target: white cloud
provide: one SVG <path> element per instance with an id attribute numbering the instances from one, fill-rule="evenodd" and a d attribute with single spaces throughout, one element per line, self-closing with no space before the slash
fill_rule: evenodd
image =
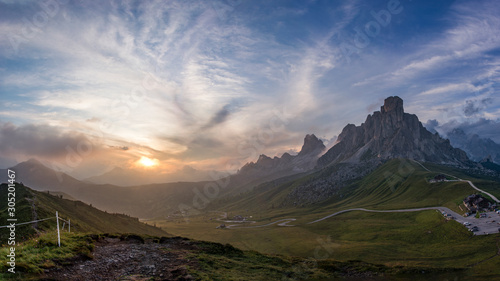
<path id="1" fill-rule="evenodd" d="M 475 86 L 470 83 L 460 83 L 458 84 L 450 84 L 433 88 L 420 93 L 419 95 L 422 96 L 436 95 L 440 95 L 451 92 L 452 95 L 456 95 L 458 93 L 468 92 L 469 93 L 474 92 L 478 92 L 488 87 L 490 85 L 485 85 Z"/>

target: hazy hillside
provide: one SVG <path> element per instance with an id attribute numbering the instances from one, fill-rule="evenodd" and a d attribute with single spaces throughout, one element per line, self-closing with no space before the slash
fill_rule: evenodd
<path id="1" fill-rule="evenodd" d="M 19 223 L 55 217 L 55 212 L 58 211 L 60 217 L 66 220 L 71 220 L 72 231 L 78 232 L 111 233 L 132 233 L 156 235 L 167 235 L 167 233 L 159 229 L 140 222 L 136 218 L 120 214 L 113 214 L 99 210 L 91 206 L 80 201 L 74 201 L 66 199 L 44 192 L 38 192 L 20 184 L 16 184 L 16 217 Z M 35 224 L 18 226 L 17 233 L 20 237 L 26 237 L 37 232 L 55 228 L 56 223 L 55 218 Z M 7 218 L 7 185 L 3 184 L 0 187 L 0 220 L 5 222 Z M 0 231 L 0 237 L 5 237 L 7 229 L 3 227 Z"/>

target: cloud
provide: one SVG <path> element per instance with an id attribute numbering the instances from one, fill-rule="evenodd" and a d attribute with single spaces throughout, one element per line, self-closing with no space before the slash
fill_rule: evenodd
<path id="1" fill-rule="evenodd" d="M 476 134 L 483 138 L 489 138 L 496 142 L 496 143 L 500 143 L 500 119 L 494 120 L 483 118 L 481 118 L 475 121 L 465 121 L 467 122 L 452 121 L 441 124 L 435 120 L 429 120 L 425 125 L 428 130 L 434 129 L 438 131 L 441 135 L 446 135 L 453 130 L 457 128 L 463 130 L 467 134 Z"/>
<path id="2" fill-rule="evenodd" d="M 0 123 L 0 154 L 14 158 L 26 156 L 33 157 L 39 157 L 47 159 L 55 159 L 64 157 L 71 153 L 80 151 L 85 154 L 97 149 L 92 142 L 83 134 L 75 132 L 65 132 L 55 127 L 46 125 L 29 125 L 17 126 L 11 123 Z"/>
<path id="3" fill-rule="evenodd" d="M 479 112 L 481 108 L 480 107 L 476 107 L 475 102 L 471 100 L 467 100 L 463 111 L 466 117 L 470 117 L 475 115 Z"/>
<path id="4" fill-rule="evenodd" d="M 494 96 L 500 62 L 492 51 L 499 47 L 498 4 L 460 2 L 423 18 L 421 27 L 440 22 L 432 32 L 415 31 L 411 17 L 394 17 L 392 22 L 352 64 L 347 65 L 338 47 L 345 34 L 353 35 L 353 25 L 366 23 L 371 8 L 378 10 L 383 7 L 359 1 L 321 6 L 321 1 L 290 1 L 256 4 L 244 1 L 240 6 L 233 6 L 235 1 L 223 1 L 222 11 L 205 1 L 141 1 L 133 5 L 128 2 L 69 1 L 39 32 L 20 45 L 17 56 L 13 55 L 8 34 L 19 34 L 24 26 L 23 17 L 30 19 L 39 9 L 39 5 L 6 6 L 1 15 L 13 13 L 17 16 L 0 17 L 0 99 L 3 105 L 0 117 L 15 124 L 47 124 L 56 128 L 69 128 L 80 133 L 68 133 L 63 129 L 47 133 L 60 142 L 63 136 L 78 139 L 78 134 L 89 136 L 103 135 L 108 165 L 144 154 L 181 167 L 184 160 L 197 169 L 200 163 L 211 165 L 220 159 L 243 158 L 237 150 L 241 143 L 257 150 L 257 154 L 279 155 L 288 150 L 300 149 L 300 142 L 306 133 L 313 133 L 327 140 L 339 132 L 346 123 L 361 122 L 389 95 L 400 94 L 413 112 L 426 119 L 437 119 L 441 125 L 455 118 L 457 122 L 482 117 L 493 119 L 500 115 L 498 100 L 487 100 Z M 287 121 L 281 123 L 283 130 L 267 136 L 276 111 L 286 111 Z M 411 12 L 408 4 L 404 12 Z"/>
<path id="5" fill-rule="evenodd" d="M 425 96 L 436 95 L 440 95 L 451 92 L 452 96 L 458 93 L 467 92 L 469 93 L 474 92 L 478 92 L 488 87 L 488 85 L 484 85 L 474 86 L 473 84 L 469 83 L 460 83 L 456 84 L 448 84 L 443 86 L 439 86 L 423 92 L 418 95 Z"/>
<path id="6" fill-rule="evenodd" d="M 429 120 L 424 124 L 423 124 L 425 128 L 429 131 L 433 133 L 435 133 L 437 132 L 436 129 L 439 125 L 439 122 L 435 119 L 431 120 Z"/>
<path id="7" fill-rule="evenodd" d="M 465 122 L 457 125 L 456 127 L 460 128 L 466 132 L 466 133 L 470 133 L 477 134 L 482 137 L 489 138 L 500 144 L 500 120 L 493 120 L 482 118 L 475 122 Z"/>
<path id="8" fill-rule="evenodd" d="M 472 117 L 476 115 L 484 109 L 490 104 L 493 102 L 493 98 L 489 97 L 477 100 L 466 100 L 466 103 L 463 109 L 464 115 L 467 117 Z"/>
<path id="9" fill-rule="evenodd" d="M 230 104 L 227 104 L 224 106 L 218 111 L 215 114 L 202 128 L 203 129 L 209 129 L 213 127 L 226 121 L 230 114 L 230 110 L 231 106 Z"/>

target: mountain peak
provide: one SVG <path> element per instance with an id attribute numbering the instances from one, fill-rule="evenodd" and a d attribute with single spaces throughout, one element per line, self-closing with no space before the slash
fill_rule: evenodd
<path id="1" fill-rule="evenodd" d="M 389 113 L 394 111 L 394 112 L 402 114 L 404 113 L 403 101 L 400 97 L 396 96 L 392 96 L 385 99 L 384 104 L 381 108 L 381 112 L 384 113 Z"/>
<path id="2" fill-rule="evenodd" d="M 380 112 L 368 116 L 365 122 L 359 126 L 348 124 L 339 136 L 337 144 L 319 159 L 318 163 L 319 167 L 341 162 L 356 163 L 370 161 L 380 161 L 398 158 L 404 158 L 430 162 L 463 165 L 468 165 L 470 161 L 465 153 L 461 150 L 453 148 L 448 141 L 427 131 L 415 115 L 404 113 L 403 100 L 396 96 L 386 98 Z"/>
<path id="3" fill-rule="evenodd" d="M 326 148 L 321 140 L 320 140 L 313 134 L 307 134 L 304 139 L 304 143 L 301 150 L 298 155 L 302 156 L 303 155 L 310 154 L 314 152 L 315 153 L 317 152 L 318 154 Z"/>
<path id="4" fill-rule="evenodd" d="M 43 165 L 40 161 L 35 158 L 31 158 L 26 161 L 24 162 L 27 163 L 37 165 Z"/>

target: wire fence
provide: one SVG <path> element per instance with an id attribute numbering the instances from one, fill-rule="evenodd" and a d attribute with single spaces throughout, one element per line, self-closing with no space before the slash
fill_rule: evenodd
<path id="1" fill-rule="evenodd" d="M 39 220 L 29 221 L 31 222 L 15 223 L 14 226 L 16 226 L 30 224 L 37 222 L 45 221 L 47 220 L 54 219 L 57 217 L 51 217 L 47 218 Z M 7 225 L 3 226 L 0 226 L 0 228 L 4 228 L 11 227 L 11 225 Z M 59 219 L 61 219 L 60 217 Z"/>
<path id="2" fill-rule="evenodd" d="M 9 228 L 13 226 L 16 227 L 22 225 L 32 224 L 35 223 L 43 221 L 51 220 L 52 219 L 56 219 L 57 224 L 58 244 L 59 248 L 60 246 L 60 235 L 59 220 L 63 221 L 64 222 L 62 228 L 63 230 L 66 223 L 68 223 L 68 232 L 71 232 L 71 221 L 70 219 L 66 220 L 59 217 L 57 210 L 56 212 L 56 216 L 38 220 L 28 221 L 30 222 L 14 223 L 9 225 L 1 226 L 0 225 L 0 229 L 3 228 Z"/>

